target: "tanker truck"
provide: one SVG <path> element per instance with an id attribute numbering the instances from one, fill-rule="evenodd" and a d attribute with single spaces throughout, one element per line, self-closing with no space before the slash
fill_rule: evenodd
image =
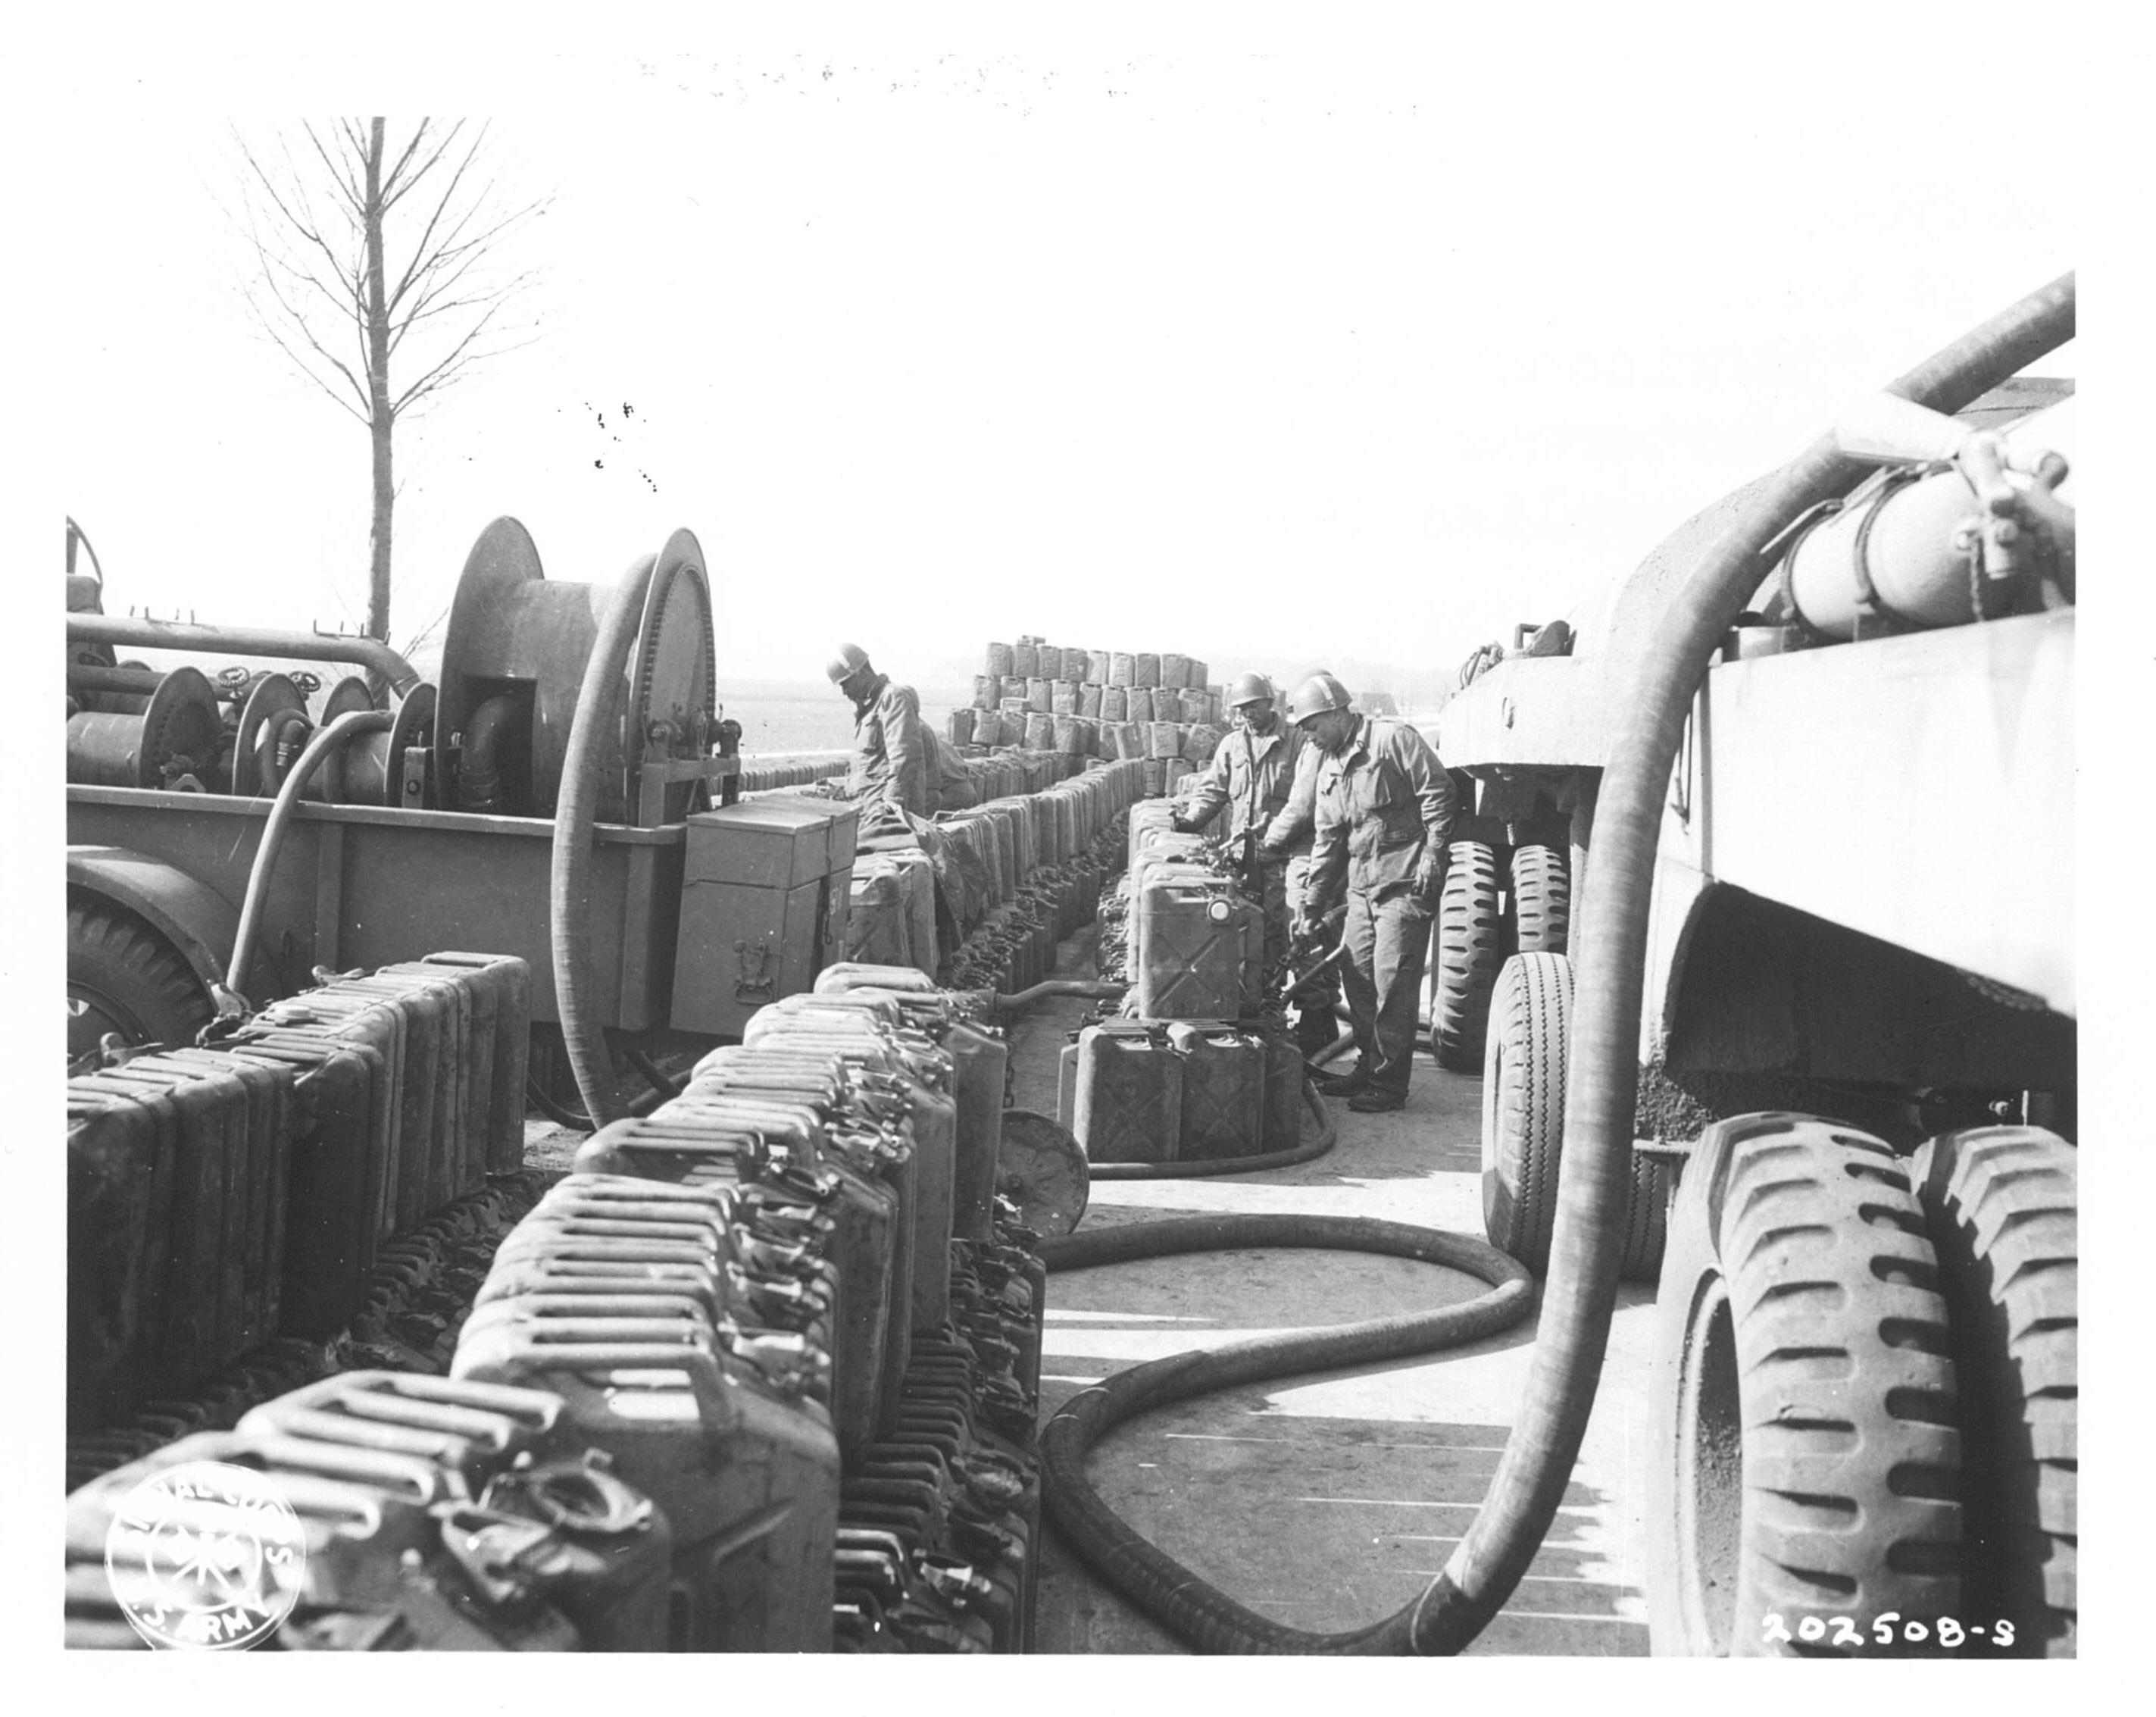
<path id="1" fill-rule="evenodd" d="M 1840 1651 L 2005 1631 L 1993 1646 L 2071 1655 L 2076 1631 L 2076 1091 L 2073 384 L 2027 368 L 2072 331 L 2069 276 L 1846 414 L 1801 458 L 1710 506 L 1570 615 L 1477 652 L 1427 731 L 1471 810 L 1458 828 L 1433 951 L 1431 1048 L 1442 1066 L 1483 1072 L 1482 1199 L 1488 1238 L 1548 1281 L 1538 1367 L 1573 1396 L 1603 1337 L 1588 1288 L 1618 1272 L 1658 1283 L 1649 1610 L 1656 1652 Z"/>

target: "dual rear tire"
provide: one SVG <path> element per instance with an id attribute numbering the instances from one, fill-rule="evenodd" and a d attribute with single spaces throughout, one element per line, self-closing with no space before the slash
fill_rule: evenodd
<path id="1" fill-rule="evenodd" d="M 1671 1214 L 1650 1374 L 1649 1616 L 1657 1654 L 2070 1656 L 2074 1649 L 2075 1179 L 2072 1147 L 2041 1129 L 1996 1127 L 1943 1135 L 1905 1161 L 1881 1140 L 1826 1119 L 1768 1113 L 1714 1123 L 1697 1141 Z"/>
<path id="2" fill-rule="evenodd" d="M 1441 1067 L 1470 1072 L 1482 1066 L 1496 984 L 1509 953 L 1564 954 L 1568 938 L 1571 894 L 1568 853 L 1548 846 L 1524 846 L 1513 850 L 1510 869 L 1511 910 L 1504 906 L 1496 849 L 1481 841 L 1453 842 L 1435 926 L 1430 1037 L 1432 1053 Z"/>

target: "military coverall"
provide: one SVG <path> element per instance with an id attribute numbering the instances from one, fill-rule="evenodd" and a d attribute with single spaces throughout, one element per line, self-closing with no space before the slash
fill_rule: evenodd
<path id="1" fill-rule="evenodd" d="M 1341 753 L 1325 758 L 1317 773 L 1315 835 L 1306 914 L 1327 911 L 1345 888 L 1348 912 L 1342 932 L 1348 949 L 1342 977 L 1364 1075 L 1374 1091 L 1405 1098 L 1417 1035 L 1419 996 L 1429 942 L 1432 900 L 1417 892 L 1414 877 L 1428 844 L 1445 853 L 1456 811 L 1451 783 L 1433 749 L 1415 729 L 1402 722 L 1365 716 Z"/>
<path id="2" fill-rule="evenodd" d="M 1288 955 L 1289 928 L 1285 854 L 1260 847 L 1274 820 L 1287 804 L 1298 760 L 1307 747 L 1304 734 L 1277 719 L 1272 731 L 1260 736 L 1240 724 L 1221 741 L 1178 820 L 1178 826 L 1195 832 L 1211 822 L 1224 805 L 1228 810 L 1227 837 L 1229 849 L 1239 859 L 1247 851 L 1255 859 L 1265 924 L 1265 964 L 1269 974 L 1279 969 Z"/>
<path id="3" fill-rule="evenodd" d="M 885 801 L 922 819 L 932 817 L 938 808 L 935 783 L 929 775 L 927 738 L 921 721 L 918 697 L 911 687 L 892 681 L 887 675 L 878 673 L 856 702 L 855 753 L 849 774 L 848 797 L 870 802 Z"/>
<path id="4" fill-rule="evenodd" d="M 1306 910 L 1317 778 L 1325 756 L 1296 729 L 1302 738 L 1287 803 L 1272 821 L 1260 846 L 1263 858 L 1285 857 L 1285 894 L 1290 914 Z M 1296 1042 L 1306 1062 L 1330 1048 L 1337 1035 L 1335 1011 L 1342 990 L 1337 964 L 1324 973 L 1297 1001 Z M 1308 951 L 1312 958 L 1322 958 L 1339 943 L 1337 926 L 1318 937 Z M 1314 920 L 1322 914 L 1307 913 Z"/>

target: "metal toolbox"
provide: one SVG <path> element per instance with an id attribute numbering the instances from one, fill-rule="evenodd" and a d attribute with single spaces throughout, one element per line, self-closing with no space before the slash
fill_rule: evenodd
<path id="1" fill-rule="evenodd" d="M 689 816 L 684 887 L 716 882 L 786 891 L 851 866 L 858 826 L 859 808 L 834 801 L 818 803 L 799 799 L 758 798 Z"/>
<path id="2" fill-rule="evenodd" d="M 737 1037 L 756 1010 L 785 995 L 807 989 L 821 967 L 843 948 L 827 941 L 832 910 L 829 893 L 845 894 L 842 878 L 818 879 L 787 889 L 721 882 L 704 882 L 685 890 L 671 1015 L 675 1029 Z"/>
<path id="3" fill-rule="evenodd" d="M 819 970 L 843 954 L 859 812 L 856 807 L 798 799 L 765 798 L 690 816 L 670 1017 L 675 1029 L 736 1036 L 757 1007 L 809 986 Z"/>

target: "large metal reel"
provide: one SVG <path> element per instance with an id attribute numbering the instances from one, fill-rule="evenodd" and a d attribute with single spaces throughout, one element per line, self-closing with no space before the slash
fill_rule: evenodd
<path id="1" fill-rule="evenodd" d="M 391 727 L 387 732 L 361 733 L 332 755 L 325 771 L 331 775 L 331 796 L 338 803 L 413 810 L 426 809 L 417 790 L 421 784 L 416 778 L 410 784 L 415 790 L 408 796 L 404 763 L 408 748 L 432 747 L 434 739 L 437 688 L 424 681 L 398 704 Z M 326 710 L 324 725 L 343 710 Z"/>
<path id="2" fill-rule="evenodd" d="M 489 699 L 507 698 L 514 707 L 520 748 L 528 748 L 528 776 L 512 758 L 508 802 L 517 815 L 555 815 L 582 682 L 611 585 L 547 581 L 530 536 L 517 521 L 505 517 L 489 524 L 472 549 L 453 600 L 439 686 L 434 733 L 437 780 L 453 784 L 467 726 Z M 716 722 L 715 636 L 710 592 L 700 547 L 690 532 L 675 532 L 658 558 L 626 671 L 629 693 L 619 722 L 605 737 L 598 820 L 616 823 L 634 818 L 643 758 L 701 755 L 694 741 Z M 681 781 L 667 786 L 659 820 L 674 820 L 694 806 L 696 783 Z"/>
<path id="3" fill-rule="evenodd" d="M 654 760 L 706 756 L 716 720 L 714 616 L 701 547 L 692 532 L 684 527 L 670 535 L 657 558 L 632 661 L 621 738 L 624 769 L 620 805 L 600 813 L 624 820 L 641 820 L 637 815 L 641 761 L 648 755 Z M 658 823 L 676 821 L 708 799 L 706 783 L 680 780 L 666 784 Z"/>
<path id="4" fill-rule="evenodd" d="M 470 552 L 452 601 L 439 684 L 434 730 L 435 772 L 446 806 L 461 808 L 454 797 L 458 750 L 474 712 L 491 697 L 507 697 L 518 707 L 520 734 L 528 751 L 528 778 L 513 782 L 511 802 L 517 814 L 550 817 L 554 811 L 578 688 L 608 587 L 547 581 L 533 539 L 518 521 L 504 516 L 486 526 Z"/>
<path id="5" fill-rule="evenodd" d="M 280 672 L 258 675 L 242 708 L 234 740 L 230 791 L 242 796 L 266 796 L 275 793 L 285 771 L 278 761 L 279 748 L 284 748 L 293 759 L 312 731 L 305 697 L 292 678 Z"/>
<path id="6" fill-rule="evenodd" d="M 141 714 L 85 711 L 69 717 L 67 726 L 67 779 L 75 783 L 155 789 L 167 786 L 167 765 L 198 783 L 208 774 L 218 752 L 221 724 L 215 694 L 206 677 L 192 666 L 182 666 L 164 676 Z"/>

